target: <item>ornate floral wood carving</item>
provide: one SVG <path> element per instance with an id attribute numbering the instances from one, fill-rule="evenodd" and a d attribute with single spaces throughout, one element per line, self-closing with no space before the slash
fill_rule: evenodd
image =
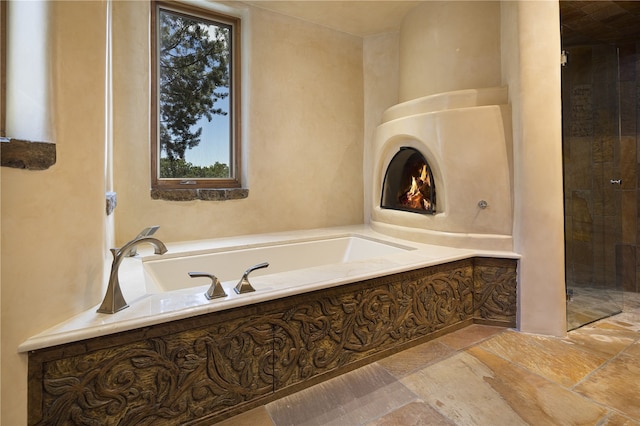
<path id="1" fill-rule="evenodd" d="M 474 298 L 475 312 L 474 316 L 477 319 L 498 321 L 512 327 L 516 325 L 516 317 L 517 301 L 516 294 L 517 280 L 516 261 L 504 259 L 484 258 L 476 258 L 474 268 L 474 281 L 475 291 Z"/>
<path id="2" fill-rule="evenodd" d="M 229 411 L 236 412 L 253 401 L 267 398 L 274 393 L 329 372 L 341 371 L 376 354 L 438 333 L 448 327 L 471 321 L 474 315 L 486 319 L 510 320 L 515 314 L 515 262 L 471 259 L 324 290 L 228 311 L 126 333 L 110 338 L 100 338 L 42 350 L 29 355 L 29 424 L 142 425 L 198 423 L 222 416 Z"/>
<path id="3" fill-rule="evenodd" d="M 181 424 L 273 392 L 272 373 L 272 326 L 261 317 L 255 317 L 126 344 L 115 347 L 47 362 L 43 366 L 43 415 L 40 424 L 125 425 L 164 424 Z"/>
<path id="4" fill-rule="evenodd" d="M 470 320 L 473 314 L 473 297 L 472 266 L 469 262 L 459 264 L 455 267 L 426 269 L 402 275 L 374 280 L 328 297 L 316 298 L 292 306 L 283 314 L 283 323 L 275 329 L 275 353 L 276 390 L 341 367 L 386 349 L 393 348 L 465 320 Z"/>

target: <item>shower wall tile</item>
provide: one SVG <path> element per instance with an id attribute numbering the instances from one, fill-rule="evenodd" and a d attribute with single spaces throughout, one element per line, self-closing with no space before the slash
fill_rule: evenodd
<path id="1" fill-rule="evenodd" d="M 612 186 L 610 182 L 611 178 L 619 176 L 619 170 L 617 170 L 613 163 L 603 163 L 603 173 L 600 178 L 602 180 L 598 183 L 599 187 L 598 190 L 602 195 L 603 205 L 602 215 L 606 217 L 614 217 L 620 214 L 620 205 L 621 207 L 619 189 Z"/>
<path id="2" fill-rule="evenodd" d="M 635 291 L 636 289 L 635 281 L 636 275 L 636 250 L 634 245 L 628 244 L 622 244 L 617 246 L 616 258 L 616 289 L 620 289 L 626 291 Z"/>
<path id="3" fill-rule="evenodd" d="M 626 44 L 619 47 L 619 75 L 620 81 L 632 81 L 635 85 L 636 75 L 636 44 Z"/>
<path id="4" fill-rule="evenodd" d="M 591 242 L 573 242 L 573 249 L 574 257 L 572 260 L 574 283 L 577 285 L 584 283 L 589 286 L 593 280 L 593 270 L 594 266 L 593 259 L 593 246 Z"/>
<path id="5" fill-rule="evenodd" d="M 631 136 L 622 136 L 620 139 L 620 152 L 621 150 L 620 167 L 621 173 L 618 177 L 622 179 L 621 189 L 626 190 L 630 189 L 635 191 L 636 187 L 636 139 L 635 134 Z M 635 205 L 632 210 L 635 211 Z"/>
<path id="6" fill-rule="evenodd" d="M 570 87 L 574 87 L 580 85 L 586 85 L 591 86 L 592 82 L 592 55 L 591 48 L 587 47 L 569 48 L 569 58 L 570 64 L 569 68 L 566 68 L 569 72 L 568 82 Z"/>
<path id="7" fill-rule="evenodd" d="M 636 98 L 636 81 L 624 81 L 620 83 L 620 127 L 621 135 L 626 136 L 635 136 L 637 131 L 636 126 L 637 113 L 636 108 L 637 103 Z"/>
<path id="8" fill-rule="evenodd" d="M 608 107 L 600 105 L 593 110 L 593 134 L 597 136 L 615 137 L 618 133 L 618 110 L 617 105 Z"/>
<path id="9" fill-rule="evenodd" d="M 604 242 L 602 251 L 603 263 L 603 275 L 601 280 L 596 284 L 609 287 L 618 282 L 616 279 L 622 272 L 617 267 L 617 248 L 621 239 L 619 223 L 610 220 L 605 222 L 608 228 L 604 235 Z"/>
<path id="10" fill-rule="evenodd" d="M 571 96 L 571 109 L 569 112 L 571 127 L 570 135 L 573 137 L 584 137 L 593 135 L 592 104 L 592 90 L 591 86 L 586 84 L 572 87 Z"/>
<path id="11" fill-rule="evenodd" d="M 591 137 L 571 137 L 569 143 L 572 155 L 571 161 L 570 178 L 570 185 L 574 190 L 583 189 L 590 189 L 592 185 L 593 170 L 592 163 L 592 147 L 593 143 Z"/>
<path id="12" fill-rule="evenodd" d="M 615 201 L 616 192 L 612 190 L 610 182 L 611 177 L 617 175 L 612 162 L 608 162 L 604 163 L 598 163 L 593 166 L 594 173 L 593 178 L 593 186 L 591 191 L 592 195 L 593 209 L 593 217 L 606 216 L 611 216 L 616 215 L 619 211 Z"/>
<path id="13" fill-rule="evenodd" d="M 590 241 L 593 234 L 593 220 L 591 196 L 589 191 L 573 191 L 572 194 L 571 208 L 573 221 L 572 233 L 573 240 L 580 241 Z"/>
<path id="14" fill-rule="evenodd" d="M 570 237 L 573 233 L 572 222 L 572 218 L 569 216 L 565 216 L 565 252 L 566 270 L 565 275 L 566 273 L 567 280 L 572 279 L 572 273 L 569 269 L 572 263 L 566 261 L 574 258 L 574 254 L 573 241 Z"/>
<path id="15" fill-rule="evenodd" d="M 593 139 L 589 141 L 593 146 L 593 159 L 594 163 L 602 163 L 609 162 L 613 161 L 614 155 L 614 147 L 616 139 L 613 135 L 599 135 Z"/>
<path id="16" fill-rule="evenodd" d="M 635 245 L 637 237 L 637 224 L 636 201 L 637 195 L 635 191 L 621 191 L 622 208 L 621 209 L 621 242 L 627 244 Z"/>

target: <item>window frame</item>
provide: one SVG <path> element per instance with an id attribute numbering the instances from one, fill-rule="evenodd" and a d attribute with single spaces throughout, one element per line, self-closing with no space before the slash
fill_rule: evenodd
<path id="1" fill-rule="evenodd" d="M 153 1 L 151 5 L 151 99 L 150 117 L 151 129 L 151 190 L 166 190 L 179 189 L 184 190 L 242 188 L 241 147 L 241 64 L 241 18 L 225 14 L 217 11 L 196 7 L 182 3 L 166 1 Z M 159 13 L 160 9 L 187 16 L 223 24 L 231 27 L 230 93 L 229 97 L 230 131 L 230 162 L 229 167 L 231 176 L 227 178 L 186 178 L 182 179 L 170 178 L 162 178 L 158 176 L 161 151 L 159 137 L 159 60 L 158 56 L 159 40 Z"/>
<path id="2" fill-rule="evenodd" d="M 6 57 L 6 53 L 7 45 L 6 40 L 7 32 L 6 28 L 7 21 L 6 17 L 7 11 L 7 1 L 0 0 L 0 137 L 6 137 Z"/>

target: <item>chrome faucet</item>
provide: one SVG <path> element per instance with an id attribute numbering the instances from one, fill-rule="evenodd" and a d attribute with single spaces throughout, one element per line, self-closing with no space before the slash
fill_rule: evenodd
<path id="1" fill-rule="evenodd" d="M 128 306 L 122 294 L 119 282 L 118 275 L 119 266 L 124 258 L 128 256 L 135 247 L 142 243 L 149 243 L 154 246 L 155 254 L 163 254 L 167 252 L 166 246 L 159 240 L 155 238 L 146 236 L 140 237 L 139 236 L 119 248 L 111 248 L 110 250 L 114 258 L 112 262 L 108 286 L 105 296 L 102 303 L 97 312 L 102 313 L 107 313 L 112 314 L 121 310 Z"/>
<path id="2" fill-rule="evenodd" d="M 137 240 L 143 237 L 151 236 L 160 228 L 157 225 L 155 226 L 148 227 L 142 230 L 133 240 Z M 132 257 L 136 255 L 137 253 L 136 246 L 135 246 L 130 249 L 128 254 L 127 255 L 127 256 Z"/>
<path id="3" fill-rule="evenodd" d="M 251 272 L 257 269 L 265 268 L 269 266 L 269 263 L 265 262 L 253 266 L 247 269 L 244 273 L 242 277 L 234 289 L 237 294 L 240 294 L 248 292 L 254 292 L 255 290 L 248 280 L 248 277 Z"/>

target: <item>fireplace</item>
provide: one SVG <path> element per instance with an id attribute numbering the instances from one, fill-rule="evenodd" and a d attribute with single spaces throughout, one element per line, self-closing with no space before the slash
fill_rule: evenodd
<path id="1" fill-rule="evenodd" d="M 405 146 L 400 148 L 389 164 L 386 171 L 383 184 L 381 203 L 382 208 L 399 210 L 423 214 L 436 214 L 436 199 L 435 184 L 432 172 L 426 159 L 417 149 Z"/>
<path id="2" fill-rule="evenodd" d="M 394 105 L 384 112 L 373 138 L 371 157 L 371 225 L 376 231 L 399 238 L 420 242 L 458 247 L 503 250 L 512 250 L 513 200 L 513 187 L 510 108 L 508 104 L 508 91 L 506 86 L 480 89 L 469 89 L 426 96 Z"/>

